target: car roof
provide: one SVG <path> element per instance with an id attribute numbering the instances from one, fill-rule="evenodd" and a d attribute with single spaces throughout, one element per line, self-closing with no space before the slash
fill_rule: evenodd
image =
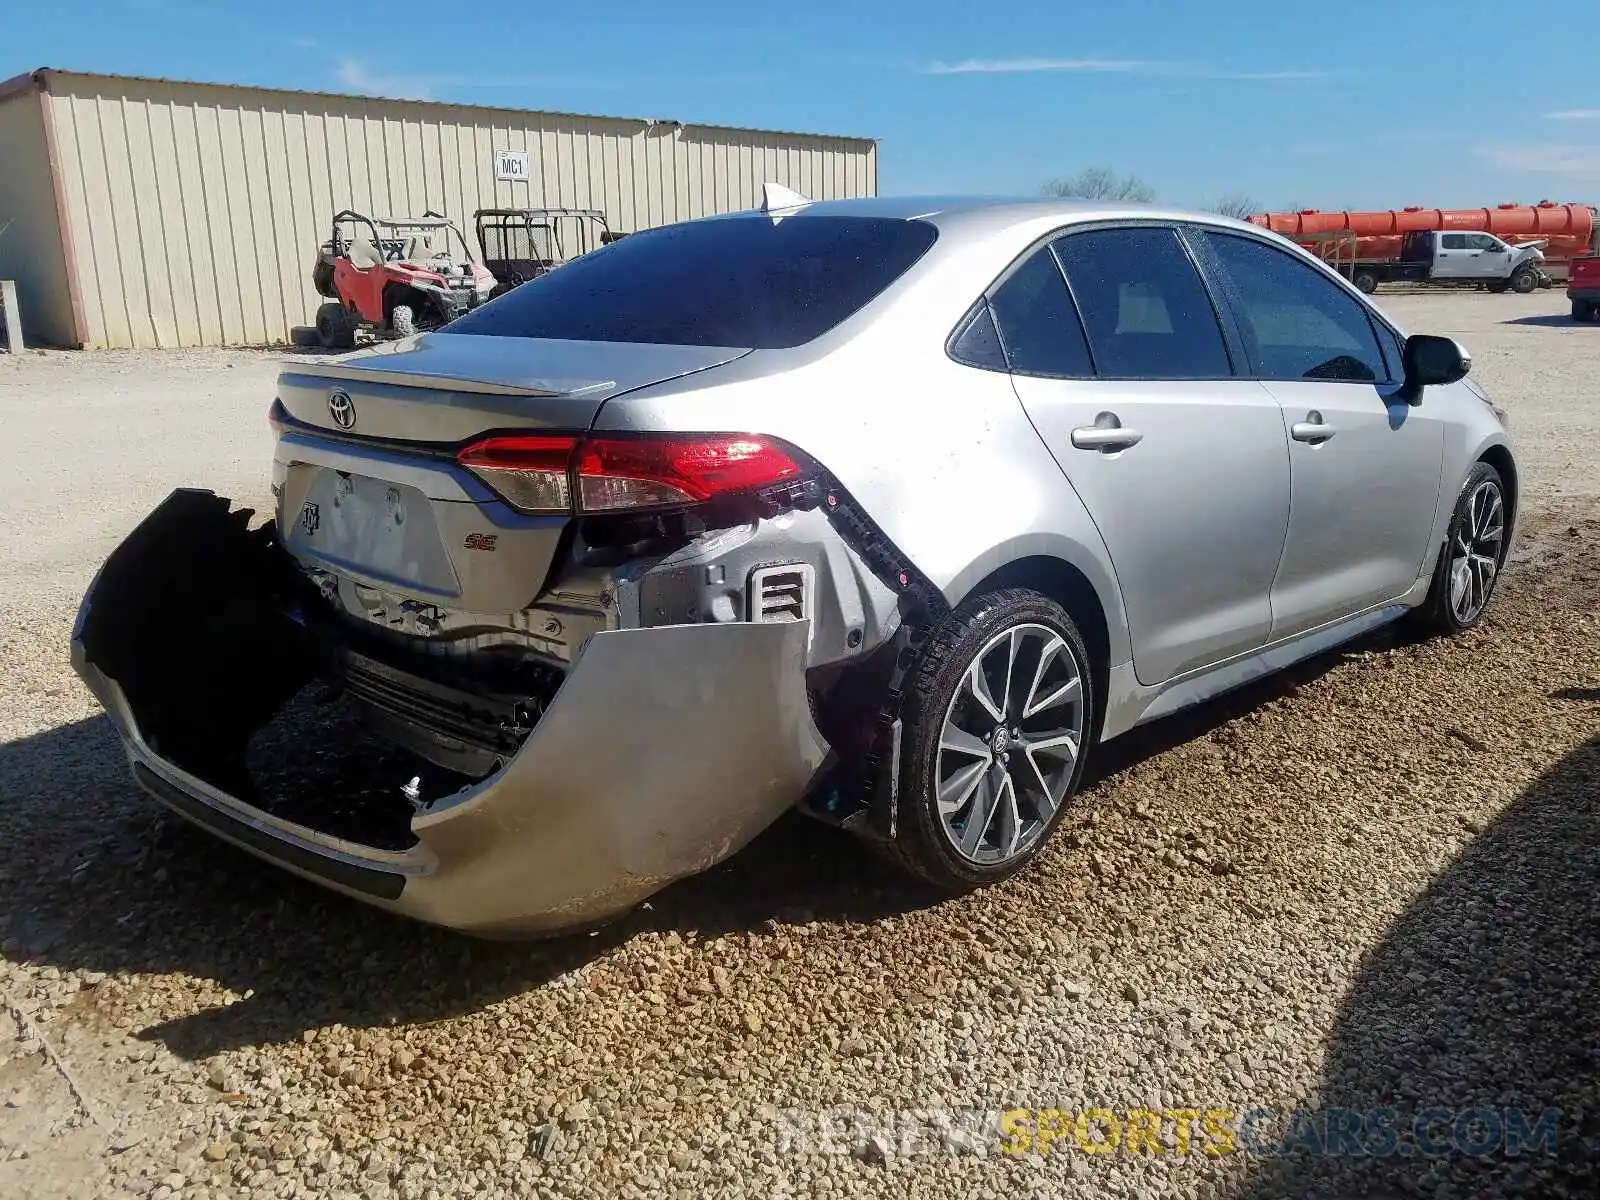
<path id="1" fill-rule="evenodd" d="M 1105 200 L 1074 200 L 1040 197 L 935 195 L 929 196 L 875 197 L 819 201 L 766 213 L 756 209 L 727 214 L 709 219 L 840 217 L 875 217 L 884 219 L 925 220 L 942 228 L 980 235 L 1046 219 L 1055 219 L 1062 223 L 1119 219 L 1180 220 L 1264 232 L 1261 227 L 1215 213 L 1162 205 Z"/>

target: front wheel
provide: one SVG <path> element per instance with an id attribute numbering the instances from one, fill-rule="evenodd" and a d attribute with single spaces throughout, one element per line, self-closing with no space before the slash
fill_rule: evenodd
<path id="1" fill-rule="evenodd" d="M 1502 477 L 1491 464 L 1476 462 L 1460 492 L 1426 601 L 1412 615 L 1420 631 L 1429 634 L 1457 634 L 1472 628 L 1480 621 L 1493 593 L 1507 550 L 1508 513 Z"/>
<path id="2" fill-rule="evenodd" d="M 1524 269 L 1517 272 L 1511 277 L 1510 286 L 1515 293 L 1522 295 L 1530 294 L 1538 287 L 1538 277 L 1533 271 Z"/>
<path id="3" fill-rule="evenodd" d="M 1079 783 L 1098 702 L 1085 643 L 1071 616 L 1057 602 L 1029 589 L 1005 589 L 972 598 L 954 611 L 932 638 L 907 687 L 904 709 L 902 810 L 898 837 L 886 849 L 901 867 L 948 892 L 960 892 L 1002 880 L 1020 871 L 1041 849 Z"/>
<path id="4" fill-rule="evenodd" d="M 1376 274 L 1370 271 L 1357 271 L 1353 277 L 1352 282 L 1357 289 L 1364 294 L 1374 294 L 1379 282 Z"/>

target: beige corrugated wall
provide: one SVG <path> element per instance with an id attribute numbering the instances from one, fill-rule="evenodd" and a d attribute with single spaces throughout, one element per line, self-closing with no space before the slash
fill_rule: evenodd
<path id="1" fill-rule="evenodd" d="M 75 345 L 67 270 L 49 173 L 47 144 L 39 94 L 29 86 L 0 101 L 0 230 L 0 279 L 16 279 L 25 335 L 28 341 L 64 346 Z"/>
<path id="2" fill-rule="evenodd" d="M 260 344 L 287 340 L 291 327 L 311 323 L 318 302 L 309 271 L 333 211 L 347 207 L 381 215 L 415 215 L 431 208 L 453 217 L 473 240 L 471 213 L 482 207 L 562 206 L 604 209 L 613 228 L 626 231 L 758 204 L 762 182 L 772 179 L 816 199 L 870 195 L 876 192 L 876 149 L 872 141 L 701 127 L 648 126 L 641 121 L 51 72 L 48 102 L 60 157 L 89 345 L 156 347 L 208 344 Z M 526 183 L 495 182 L 493 154 L 502 150 L 526 151 L 531 179 Z"/>

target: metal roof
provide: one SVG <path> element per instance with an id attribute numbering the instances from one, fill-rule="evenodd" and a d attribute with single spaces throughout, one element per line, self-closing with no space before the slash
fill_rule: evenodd
<path id="1" fill-rule="evenodd" d="M 100 80 L 151 83 L 185 87 L 201 87 L 364 102 L 399 103 L 444 108 L 540 115 L 572 119 L 635 122 L 650 127 L 660 125 L 703 130 L 761 134 L 775 136 L 876 144 L 879 138 L 788 130 L 776 130 L 659 118 L 585 113 L 397 97 L 360 93 L 286 88 L 263 85 L 230 83 L 41 67 L 0 82 L 0 102 L 18 92 L 34 88 L 49 91 L 51 77 L 64 76 Z"/>

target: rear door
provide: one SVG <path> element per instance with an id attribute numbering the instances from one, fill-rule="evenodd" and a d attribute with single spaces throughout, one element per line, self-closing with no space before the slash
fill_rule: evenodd
<path id="1" fill-rule="evenodd" d="M 1461 233 L 1443 233 L 1437 235 L 1437 246 L 1432 274 L 1435 278 L 1444 279 L 1466 278 L 1477 274 L 1476 261 L 1482 254 L 1482 250 L 1473 250 L 1469 245 L 1468 235 Z"/>
<path id="2" fill-rule="evenodd" d="M 1252 369 L 1281 404 L 1288 429 L 1292 488 L 1288 532 L 1272 592 L 1274 641 L 1398 598 L 1416 581 L 1427 556 L 1439 493 L 1443 459 L 1443 423 L 1427 403 L 1413 409 L 1399 395 L 1398 340 L 1357 297 L 1310 263 L 1252 236 L 1212 230 L 1204 235 L 1243 334 Z"/>
<path id="3" fill-rule="evenodd" d="M 1236 378 L 1231 354 L 1211 299 L 1175 227 L 1143 224 L 1072 231 L 1036 251 L 993 291 L 990 302 L 1025 410 L 1092 516 L 1111 554 L 1128 617 L 1137 677 L 1149 685 L 1260 646 L 1271 632 L 1269 594 L 1288 519 L 1289 483 L 1284 427 L 1276 402 L 1259 384 Z"/>

